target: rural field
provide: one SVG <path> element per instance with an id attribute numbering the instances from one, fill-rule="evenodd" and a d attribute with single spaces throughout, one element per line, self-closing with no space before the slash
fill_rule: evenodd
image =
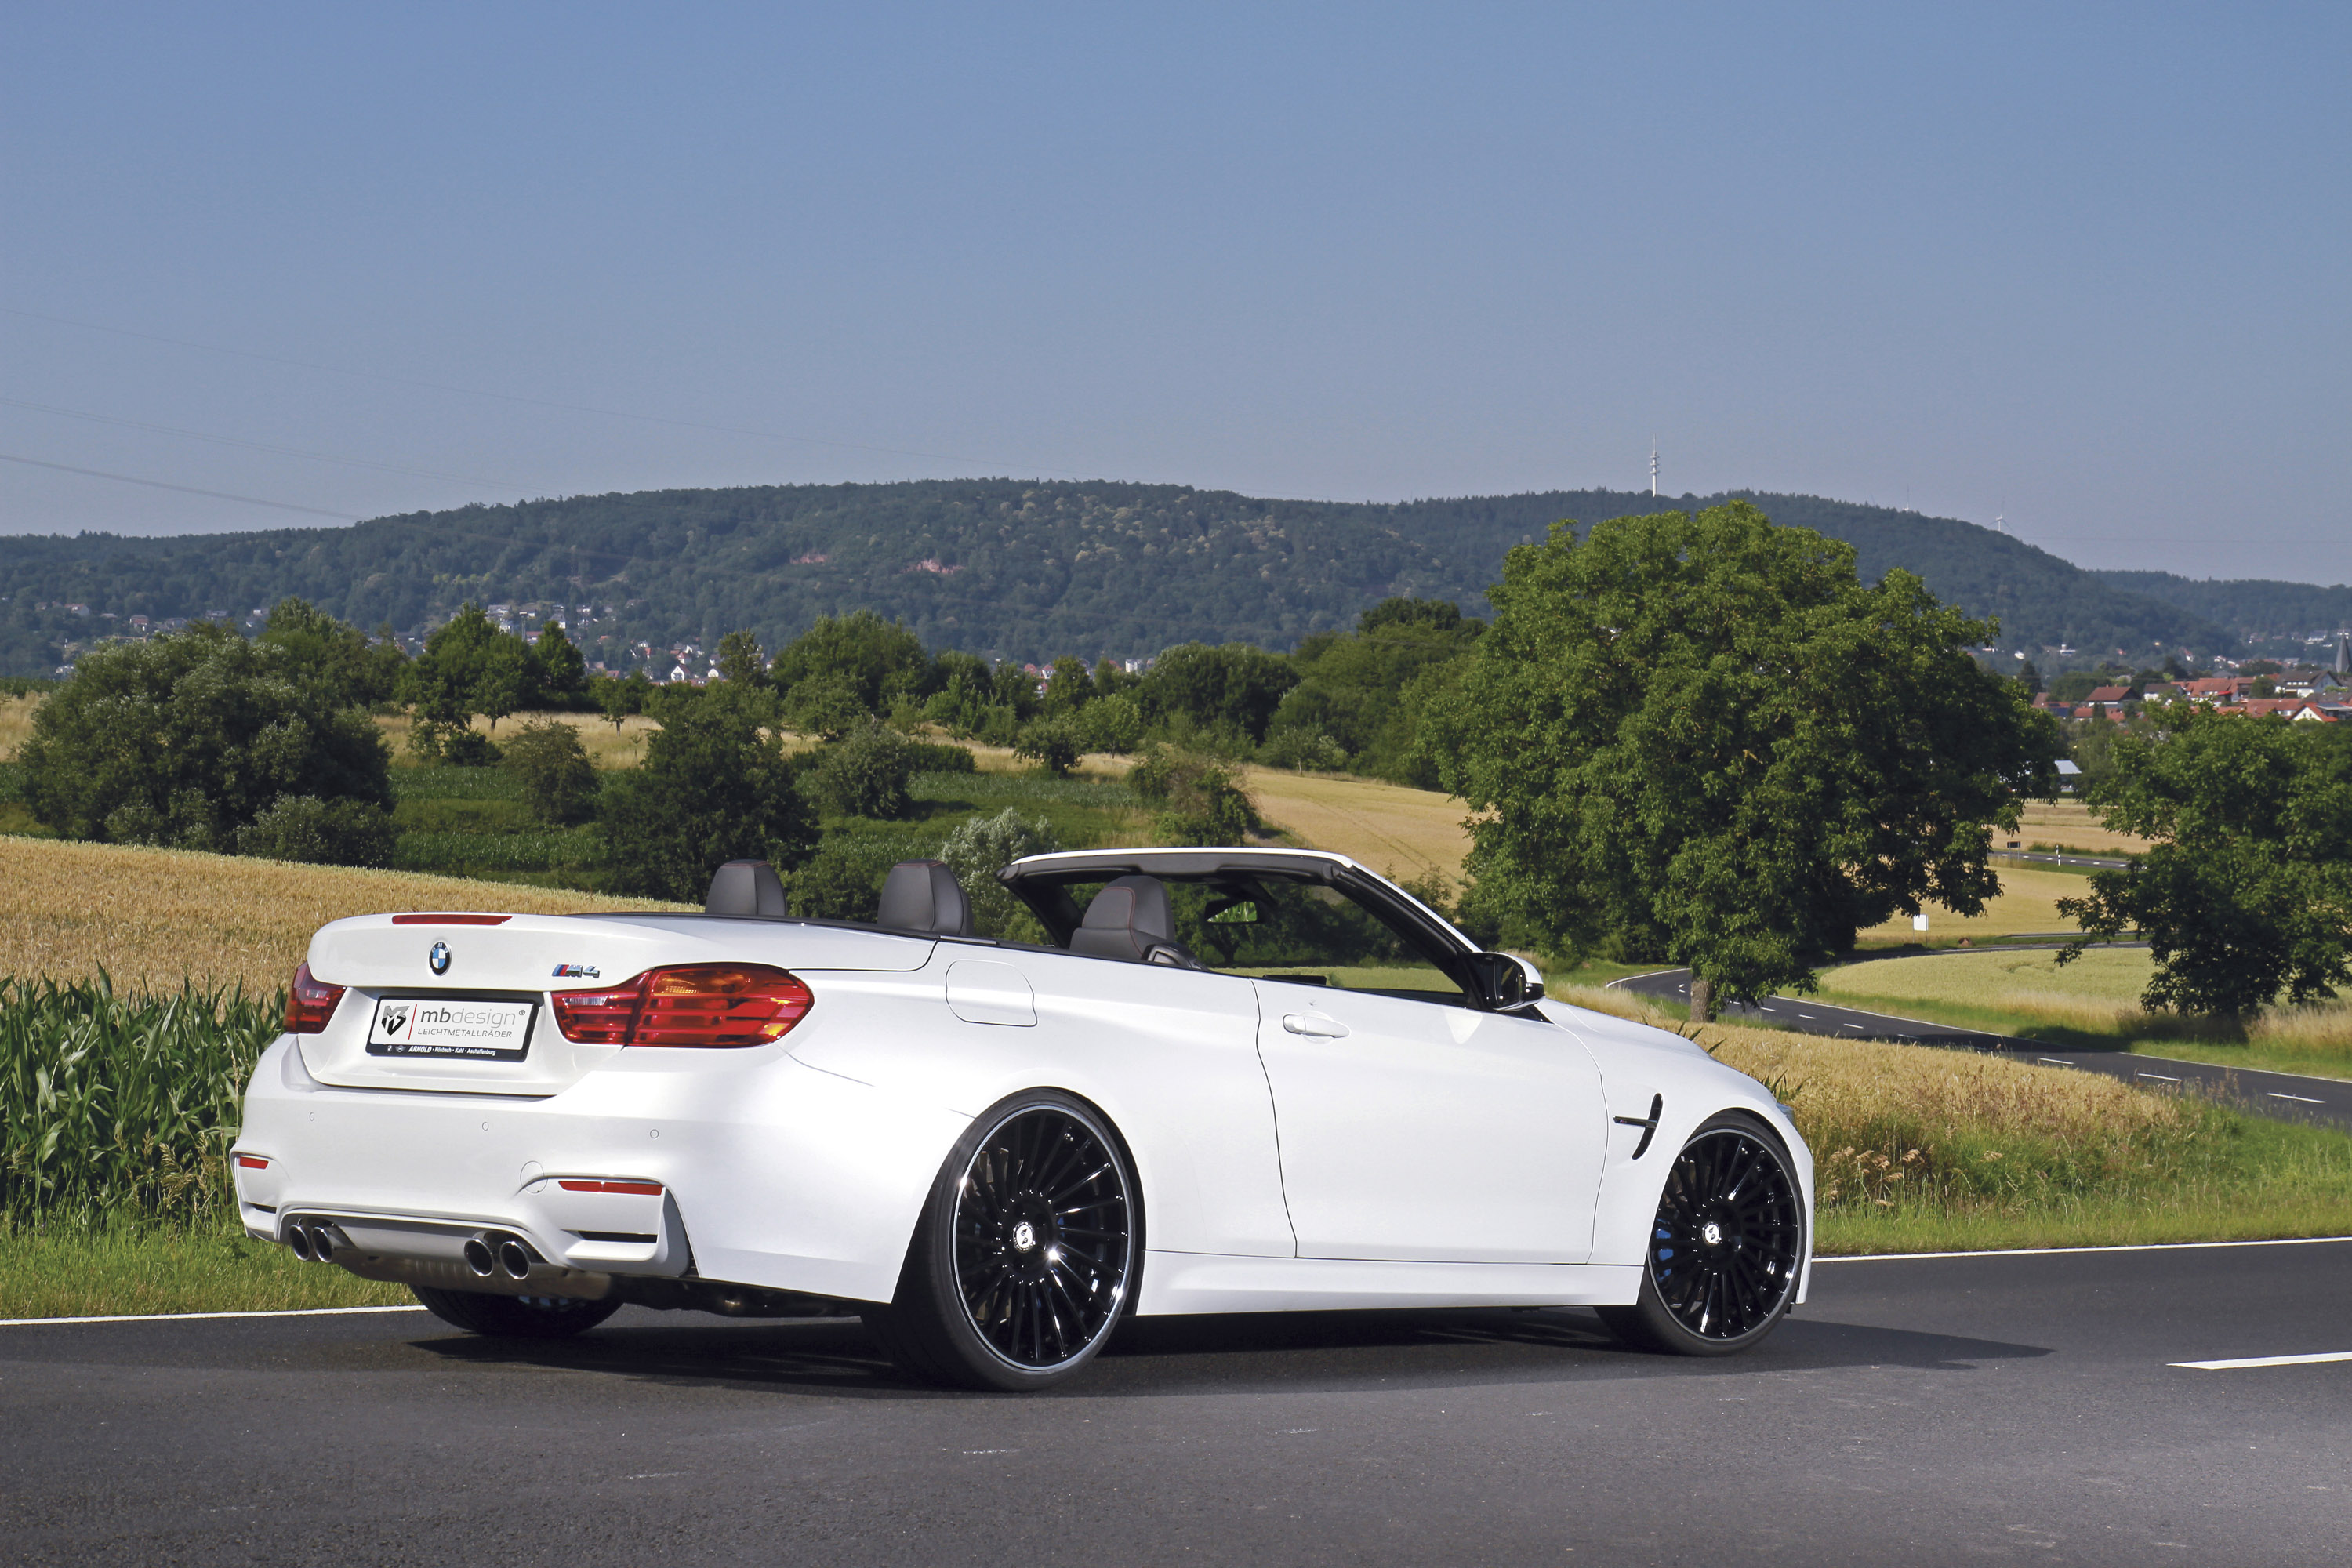
<path id="1" fill-rule="evenodd" d="M 2147 1014 L 2138 1004 L 2153 971 L 2152 954 L 2145 948 L 2099 948 L 2062 967 L 2051 951 L 1948 953 L 1870 961 L 1825 970 L 1821 980 L 1822 995 L 1841 1005 L 2078 1045 L 2092 1045 L 2257 1069 L 2352 1078 L 2352 999 L 2297 1008 L 2272 1007 L 2247 1022 Z"/>

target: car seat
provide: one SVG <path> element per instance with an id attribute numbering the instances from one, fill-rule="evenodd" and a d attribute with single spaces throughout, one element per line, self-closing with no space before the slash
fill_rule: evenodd
<path id="1" fill-rule="evenodd" d="M 1072 934 L 1070 952 L 1197 969 L 1203 967 L 1194 956 L 1173 940 L 1170 900 L 1164 885 L 1155 878 L 1127 874 L 1109 882 L 1089 902 L 1079 928 Z"/>
<path id="2" fill-rule="evenodd" d="M 727 862 L 715 871 L 706 900 L 705 914 L 745 918 L 783 918 L 790 914 L 785 891 L 780 878 L 767 860 L 744 859 Z"/>
<path id="3" fill-rule="evenodd" d="M 968 898 L 946 863 L 934 859 L 903 861 L 891 868 L 881 891 L 877 924 L 890 929 L 958 937 L 971 935 L 971 910 Z"/>

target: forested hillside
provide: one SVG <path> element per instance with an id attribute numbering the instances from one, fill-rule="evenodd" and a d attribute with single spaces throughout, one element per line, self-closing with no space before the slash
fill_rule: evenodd
<path id="1" fill-rule="evenodd" d="M 2102 571 L 2095 574 L 2110 586 L 2180 607 L 2260 644 L 2300 643 L 2352 628 L 2352 585 L 2326 586 L 2277 580 L 2194 580 L 2162 572 Z M 2262 652 L 2284 651 L 2265 647 Z"/>
<path id="2" fill-rule="evenodd" d="M 95 536 L 0 539 L 0 674 L 43 674 L 98 637 L 128 630 L 131 617 L 244 617 L 292 594 L 352 624 L 415 633 L 467 601 L 559 605 L 592 659 L 619 665 L 631 644 L 712 646 L 722 632 L 745 627 L 777 647 L 825 616 L 863 607 L 907 623 L 927 644 L 1022 660 L 1144 657 L 1182 641 L 1242 639 L 1281 650 L 1311 632 L 1350 626 L 1360 610 L 1391 595 L 1452 599 L 1475 616 L 1509 546 L 1540 537 L 1550 523 L 1708 505 L 1724 499 L 1591 490 L 1383 504 L 1269 500 L 1178 486 L 949 479 L 879 485 L 770 487 L 581 497 L 380 519 L 350 527 L 154 539 Z M 1806 497 L 1741 493 L 1779 521 L 1813 527 L 1855 543 L 1865 579 L 1903 565 L 1973 615 L 2000 615 L 2006 646 L 2031 649 L 2064 641 L 2093 654 L 2183 646 L 2206 658 L 2231 640 L 2200 615 L 2124 591 L 2018 540 L 1960 521 Z"/>

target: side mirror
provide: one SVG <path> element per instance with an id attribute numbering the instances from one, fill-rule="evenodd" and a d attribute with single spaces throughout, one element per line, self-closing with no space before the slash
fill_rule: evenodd
<path id="1" fill-rule="evenodd" d="M 1546 993 L 1541 973 L 1532 963 L 1507 952 L 1486 952 L 1472 955 L 1465 961 L 1473 1005 L 1483 1011 L 1507 1012 L 1526 1008 L 1541 1000 Z"/>

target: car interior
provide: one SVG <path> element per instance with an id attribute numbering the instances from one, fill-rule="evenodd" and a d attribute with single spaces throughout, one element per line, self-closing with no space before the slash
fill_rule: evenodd
<path id="1" fill-rule="evenodd" d="M 1223 870 L 1166 878 L 1135 873 L 1052 885 L 1050 907 L 1066 911 L 1059 921 L 1046 921 L 1050 946 L 1079 954 L 1301 984 L 1335 987 L 1459 1005 L 1466 999 L 1463 984 L 1419 949 L 1421 944 L 1340 890 L 1302 879 Z M 903 861 L 889 870 L 872 925 L 886 930 L 973 940 L 971 901 L 944 861 Z M 790 918 L 785 885 L 767 861 L 738 860 L 720 866 L 710 885 L 705 913 L 740 918 Z M 1056 922 L 1067 930 L 1061 941 L 1050 928 Z"/>

